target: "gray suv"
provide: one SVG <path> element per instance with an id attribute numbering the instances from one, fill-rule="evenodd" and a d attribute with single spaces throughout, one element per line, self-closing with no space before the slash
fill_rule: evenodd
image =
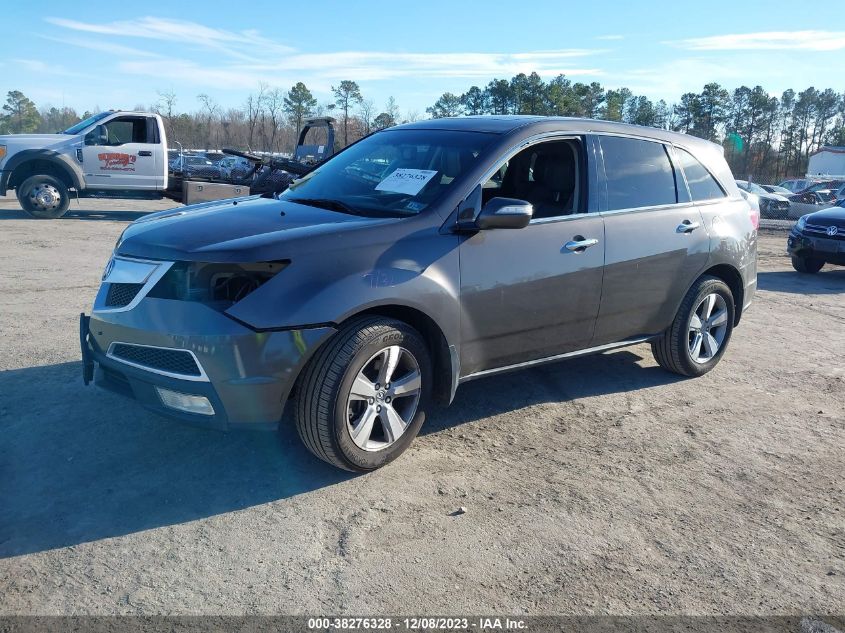
<path id="1" fill-rule="evenodd" d="M 435 402 L 449 404 L 464 381 L 563 359 L 649 341 L 659 365 L 683 376 L 702 376 L 719 362 L 756 288 L 757 215 L 741 195 L 718 146 L 696 138 L 648 128 L 590 120 L 535 117 L 468 117 L 423 121 L 371 134 L 298 179 L 281 195 L 221 201 L 151 214 L 129 225 L 116 244 L 90 317 L 82 315 L 80 326 L 84 379 L 133 397 L 153 411 L 219 429 L 276 427 L 288 400 L 293 400 L 295 422 L 303 442 L 316 456 L 344 469 L 367 472 L 393 460 L 409 446 Z"/>

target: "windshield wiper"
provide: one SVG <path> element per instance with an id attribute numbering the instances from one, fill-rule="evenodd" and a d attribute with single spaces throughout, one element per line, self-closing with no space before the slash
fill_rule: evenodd
<path id="1" fill-rule="evenodd" d="M 331 210 L 357 215 L 362 215 L 359 211 L 339 200 L 318 198 L 286 198 L 290 202 Z"/>

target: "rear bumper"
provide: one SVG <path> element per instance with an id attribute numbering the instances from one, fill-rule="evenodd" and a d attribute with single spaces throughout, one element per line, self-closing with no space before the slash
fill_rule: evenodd
<path id="1" fill-rule="evenodd" d="M 84 378 L 92 377 L 97 386 L 132 398 L 155 413 L 195 425 L 224 430 L 236 428 L 275 428 L 281 418 L 285 403 L 300 371 L 319 345 L 336 330 L 329 327 L 258 333 L 201 304 L 147 298 L 133 310 L 121 313 L 95 313 L 90 317 L 81 316 L 80 329 Z M 201 376 L 181 376 L 114 357 L 112 344 L 118 342 L 133 346 L 148 346 L 168 350 L 191 351 L 201 370 Z M 165 405 L 158 388 L 207 399 L 213 408 L 213 414 L 190 413 Z"/>
<path id="2" fill-rule="evenodd" d="M 6 171 L 0 170 L 0 196 L 5 196 L 8 189 L 8 183 L 11 175 L 11 171 Z"/>
<path id="3" fill-rule="evenodd" d="M 807 236 L 793 229 L 787 239 L 787 252 L 794 257 L 818 259 L 830 264 L 845 265 L 845 240 L 828 238 L 816 236 Z"/>

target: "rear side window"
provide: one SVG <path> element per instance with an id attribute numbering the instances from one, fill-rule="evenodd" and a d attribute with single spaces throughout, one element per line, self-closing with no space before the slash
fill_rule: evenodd
<path id="1" fill-rule="evenodd" d="M 716 180 L 704 166 L 691 154 L 685 150 L 677 148 L 676 155 L 685 175 L 693 202 L 725 197 L 725 192 Z"/>
<path id="2" fill-rule="evenodd" d="M 677 194 L 674 174 L 671 162 L 665 146 L 661 143 L 621 137 L 603 136 L 600 140 L 604 161 L 607 184 L 608 210 L 614 210 L 672 204 L 677 203 Z"/>

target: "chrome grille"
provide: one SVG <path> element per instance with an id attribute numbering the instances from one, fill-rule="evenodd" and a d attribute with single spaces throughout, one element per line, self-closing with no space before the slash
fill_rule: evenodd
<path id="1" fill-rule="evenodd" d="M 199 378 L 204 375 L 191 351 L 183 350 L 136 345 L 124 343 L 113 343 L 109 350 L 109 357 L 163 373 L 189 377 Z"/>
<path id="2" fill-rule="evenodd" d="M 816 225 L 812 224 L 806 224 L 804 228 L 803 233 L 834 240 L 845 240 L 845 227 L 841 226 L 837 226 L 838 230 L 837 234 L 833 236 L 829 236 L 827 233 L 829 226 Z"/>

